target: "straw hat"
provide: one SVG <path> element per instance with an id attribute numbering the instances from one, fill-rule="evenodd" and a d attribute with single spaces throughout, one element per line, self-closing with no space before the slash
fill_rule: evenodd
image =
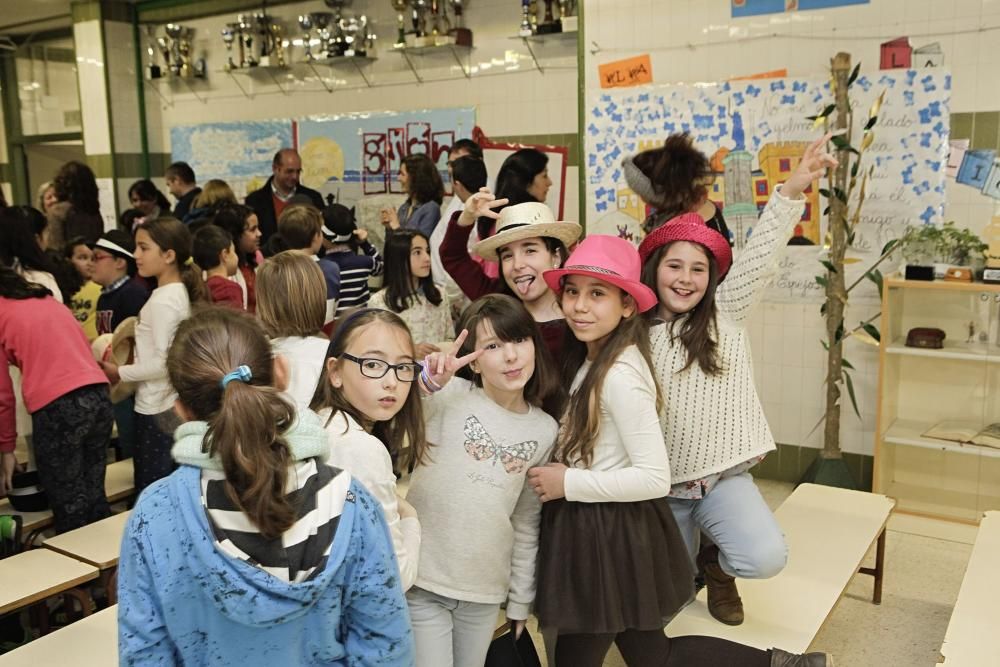
<path id="1" fill-rule="evenodd" d="M 122 321 L 112 334 L 103 334 L 94 340 L 91 347 L 93 355 L 98 362 L 112 361 L 119 366 L 132 363 L 131 359 L 135 335 L 135 327 L 138 321 L 136 317 L 129 317 Z M 134 393 L 135 383 L 120 381 L 111 386 L 110 395 L 112 403 L 118 403 Z"/>
<path id="2" fill-rule="evenodd" d="M 476 243 L 473 249 L 479 256 L 490 261 L 499 261 L 497 250 L 502 247 L 514 242 L 535 237 L 548 237 L 560 240 L 567 248 L 577 241 L 582 232 L 582 227 L 577 222 L 561 221 L 557 222 L 550 208 L 545 203 L 529 202 L 505 207 L 501 210 L 497 223 L 496 233 L 488 238 Z"/>

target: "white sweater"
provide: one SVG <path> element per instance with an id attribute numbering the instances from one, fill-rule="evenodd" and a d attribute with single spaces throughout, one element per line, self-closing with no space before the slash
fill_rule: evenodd
<path id="1" fill-rule="evenodd" d="M 609 370 L 604 381 L 600 398 L 601 425 L 590 466 L 584 469 L 579 461 L 566 472 L 564 485 L 566 500 L 582 502 L 633 502 L 665 497 L 670 489 L 670 469 L 656 408 L 656 387 L 649 367 L 636 346 L 630 346 L 624 350 Z M 572 392 L 576 392 L 591 364 L 586 361 L 575 376 Z"/>
<path id="2" fill-rule="evenodd" d="M 272 347 L 274 352 L 287 358 L 289 368 L 288 386 L 284 394 L 294 402 L 298 411 L 308 408 L 316 389 L 324 368 L 325 356 L 329 343 L 326 339 L 315 336 L 307 337 L 285 337 L 272 339 Z"/>
<path id="3" fill-rule="evenodd" d="M 774 449 L 775 444 L 755 388 L 748 333 L 744 325 L 776 270 L 781 253 L 804 209 L 805 199 L 790 200 L 781 195 L 780 188 L 775 191 L 754 227 L 746 246 L 717 290 L 717 349 L 723 372 L 715 377 L 702 372 L 696 361 L 687 371 L 678 372 L 686 363 L 688 353 L 680 341 L 671 340 L 668 324 L 659 323 L 651 328 L 652 357 L 659 384 L 664 396 L 661 422 L 670 462 L 674 484 L 702 478 L 728 469 Z"/>
<path id="4" fill-rule="evenodd" d="M 384 444 L 374 436 L 368 433 L 350 416 L 339 411 L 328 424 L 331 409 L 324 409 L 318 413 L 329 435 L 330 455 L 327 464 L 348 472 L 363 485 L 380 503 L 390 532 L 400 571 L 403 591 L 410 589 L 416 579 L 421 539 L 421 530 L 418 518 L 400 518 L 398 507 L 395 476 L 390 455 Z"/>
<path id="5" fill-rule="evenodd" d="M 169 381 L 165 364 L 167 353 L 177 327 L 190 313 L 190 304 L 187 290 L 182 282 L 176 282 L 156 288 L 140 311 L 135 331 L 135 360 L 133 364 L 118 367 L 121 380 L 138 383 L 135 395 L 135 412 L 146 415 L 155 415 L 172 409 L 177 395 Z"/>
<path id="6" fill-rule="evenodd" d="M 415 467 L 407 496 L 419 515 L 422 528 L 422 545 L 416 586 L 445 597 L 470 602 L 495 604 L 507 600 L 507 615 L 513 619 L 526 619 L 535 595 L 535 575 L 541 503 L 525 479 L 529 468 L 549 462 L 557 433 L 557 421 L 535 406 L 523 414 L 511 412 L 495 404 L 482 389 L 463 379 L 453 378 L 443 390 L 423 400 L 430 460 Z"/>

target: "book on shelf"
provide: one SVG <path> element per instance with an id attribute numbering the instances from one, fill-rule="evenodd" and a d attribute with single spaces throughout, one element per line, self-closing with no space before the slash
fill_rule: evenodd
<path id="1" fill-rule="evenodd" d="M 973 423 L 958 421 L 941 421 L 922 434 L 925 437 L 936 439 L 1000 449 L 1000 423 L 994 423 L 981 427 Z"/>

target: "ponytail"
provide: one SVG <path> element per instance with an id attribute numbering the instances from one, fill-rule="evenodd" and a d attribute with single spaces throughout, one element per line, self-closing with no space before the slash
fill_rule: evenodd
<path id="1" fill-rule="evenodd" d="M 192 304 L 202 302 L 208 302 L 207 290 L 202 279 L 202 271 L 189 257 L 183 264 L 179 264 L 179 274 L 181 281 L 187 292 L 189 300 Z"/>
<path id="2" fill-rule="evenodd" d="M 228 496 L 249 518 L 266 539 L 277 538 L 294 524 L 297 512 L 285 496 L 291 454 L 285 434 L 295 420 L 295 410 L 274 386 L 273 357 L 269 342 L 260 324 L 249 315 L 228 308 L 208 307 L 179 325 L 167 356 L 168 376 L 180 400 L 196 419 L 207 422 L 208 428 L 205 438 L 210 454 L 219 458 L 226 476 L 225 490 Z M 246 381 L 230 381 L 222 388 L 221 379 L 241 365 L 251 370 Z"/>
<path id="3" fill-rule="evenodd" d="M 221 460 L 226 477 L 226 491 L 231 500 L 244 511 L 265 538 L 272 539 L 278 537 L 295 523 L 296 510 L 288 501 L 285 494 L 288 470 L 291 460 L 289 447 L 282 434 L 295 419 L 294 409 L 282 399 L 277 388 L 233 381 L 223 389 L 220 409 L 209 419 L 206 441 L 210 443 L 210 453 Z"/>

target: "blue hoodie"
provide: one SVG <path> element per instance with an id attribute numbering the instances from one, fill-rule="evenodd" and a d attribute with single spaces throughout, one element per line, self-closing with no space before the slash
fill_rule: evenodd
<path id="1" fill-rule="evenodd" d="M 138 500 L 123 537 L 118 576 L 119 657 L 121 665 L 253 666 L 327 665 L 408 667 L 414 664 L 413 638 L 391 541 L 379 504 L 357 481 L 352 479 L 327 563 L 311 580 L 291 584 L 217 550 L 201 497 L 201 468 L 220 469 L 222 463 L 202 452 L 205 422 L 189 422 L 177 430 L 173 457 L 183 464 L 177 471 L 147 488 Z M 329 451 L 326 433 L 314 414 L 305 412 L 286 434 L 296 461 Z"/>

